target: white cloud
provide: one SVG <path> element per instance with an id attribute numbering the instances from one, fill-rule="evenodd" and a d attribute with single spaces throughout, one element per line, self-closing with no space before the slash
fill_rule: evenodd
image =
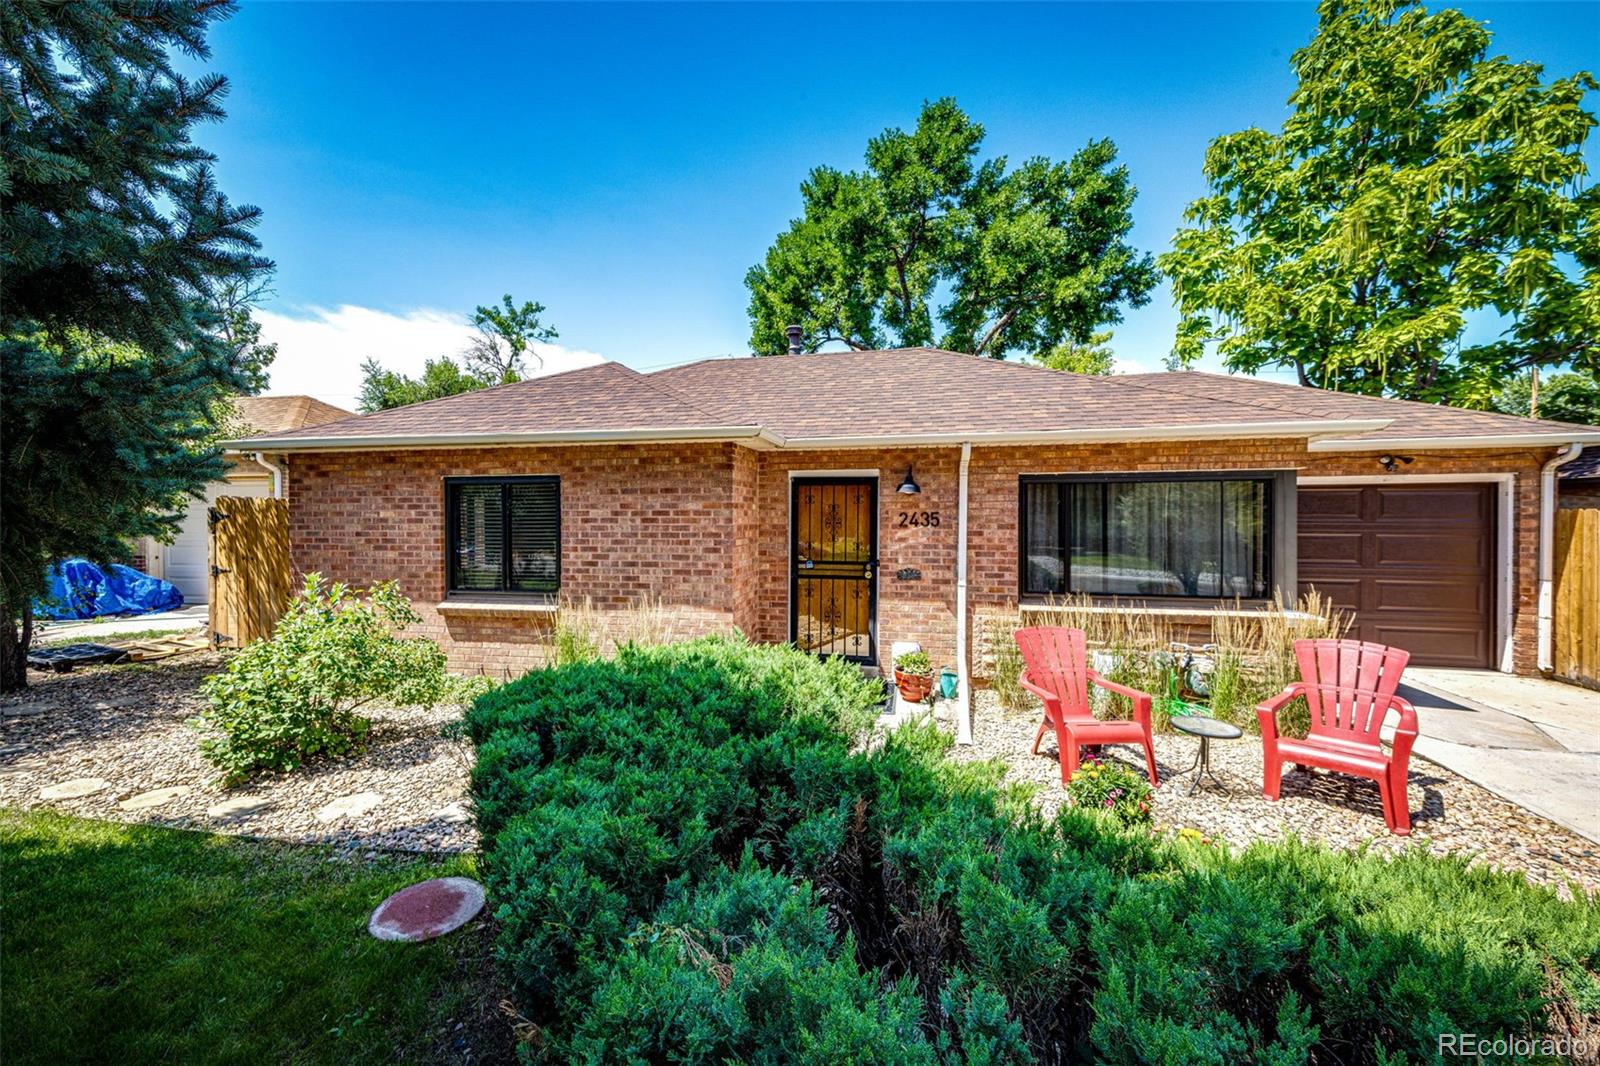
<path id="1" fill-rule="evenodd" d="M 445 355 L 459 357 L 474 329 L 463 315 L 426 309 L 397 314 L 353 305 L 342 305 L 334 309 L 314 307 L 295 313 L 285 314 L 257 309 L 254 314 L 262 329 L 262 341 L 278 343 L 278 354 L 270 369 L 269 395 L 308 395 L 354 410 L 361 386 L 361 365 L 369 356 L 387 368 L 416 377 L 428 359 Z M 556 373 L 606 361 L 601 353 L 536 342 L 531 347 L 543 362 L 533 375 Z"/>

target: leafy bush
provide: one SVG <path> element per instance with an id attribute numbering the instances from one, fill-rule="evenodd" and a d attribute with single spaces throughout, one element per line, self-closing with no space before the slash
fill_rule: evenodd
<path id="1" fill-rule="evenodd" d="M 930 658 L 926 652 L 919 650 L 903 654 L 896 659 L 894 663 L 896 669 L 906 674 L 916 676 L 927 676 L 932 674 L 932 666 Z"/>
<path id="2" fill-rule="evenodd" d="M 1151 785 L 1142 773 L 1118 763 L 1088 758 L 1065 788 L 1074 806 L 1087 811 L 1103 811 L 1116 817 L 1123 825 L 1147 824 L 1151 817 L 1150 811 Z"/>
<path id="3" fill-rule="evenodd" d="M 245 647 L 201 687 L 210 705 L 192 724 L 208 733 L 199 744 L 205 756 L 224 771 L 227 783 L 235 785 L 257 770 L 291 771 L 313 756 L 345 756 L 362 749 L 371 721 L 356 713 L 361 706 L 380 699 L 397 705 L 431 705 L 450 699 L 466 700 L 484 689 L 483 679 L 465 681 L 446 673 L 444 654 L 431 639 L 396 637 L 396 632 L 420 620 L 410 603 L 391 582 L 372 587 L 365 602 L 343 584 L 325 585 L 320 576 L 312 573 L 269 637 Z"/>
<path id="4" fill-rule="evenodd" d="M 500 955 L 518 1009 L 540 1029 L 534 1053 L 548 1061 L 1292 1063 L 1438 1061 L 1437 1032 L 1532 1036 L 1550 1031 L 1552 1019 L 1592 1017 L 1600 1000 L 1600 905 L 1567 902 L 1518 878 L 1415 852 L 1390 860 L 1289 841 L 1233 851 L 1118 829 L 1113 818 L 1071 808 L 1048 820 L 1014 791 L 998 791 L 999 767 L 946 762 L 947 739 L 930 724 L 905 726 L 875 746 L 861 743 L 879 694 L 852 666 L 718 638 L 659 648 L 624 648 L 616 659 L 536 672 L 479 700 L 467 718 L 480 755 L 473 779 L 489 884 L 499 904 Z"/>

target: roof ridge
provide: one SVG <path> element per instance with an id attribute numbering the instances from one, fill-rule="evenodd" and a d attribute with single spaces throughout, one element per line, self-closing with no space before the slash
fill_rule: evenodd
<path id="1" fill-rule="evenodd" d="M 1117 375 L 1103 375 L 1108 380 L 1116 381 L 1122 387 L 1135 388 L 1167 394 L 1182 394 L 1181 390 L 1176 390 L 1160 385 L 1132 380 L 1132 375 L 1123 375 L 1119 381 Z M 1251 399 L 1243 399 L 1230 397 L 1220 402 L 1241 404 L 1277 413 L 1284 413 L 1281 407 Z M 1289 412 L 1297 418 L 1310 417 L 1328 421 L 1348 421 L 1348 417 L 1309 412 Z M 1188 373 L 1184 372 L 1152 372 L 1138 377 L 1164 377 L 1169 373 Z M 1203 371 L 1197 371 L 1213 377 L 1226 377 Z M 1250 378 L 1251 382 L 1263 379 Z M 1263 382 L 1267 384 L 1279 384 L 1274 382 Z M 1215 398 L 1205 397 L 1209 400 Z"/>
<path id="2" fill-rule="evenodd" d="M 644 373 L 619 363 L 615 365 L 621 366 L 641 382 L 653 389 L 666 395 L 675 401 L 709 419 L 725 419 L 725 415 L 707 409 L 663 381 L 651 381 L 653 373 Z"/>
<path id="3" fill-rule="evenodd" d="M 1233 382 L 1250 381 L 1253 387 L 1261 385 L 1290 390 L 1304 390 L 1342 399 L 1383 404 L 1401 404 L 1409 407 L 1451 411 L 1476 416 L 1491 416 L 1498 419 L 1510 420 L 1527 426 L 1544 428 L 1555 427 L 1582 429 L 1594 428 L 1582 424 L 1535 418 L 1493 410 L 1479 409 L 1405 398 L 1326 389 L 1246 375 L 1240 375 L 1204 370 L 1188 370 L 1179 372 L 1148 372 L 1132 377 L 1164 379 L 1174 373 L 1191 373 L 1222 381 Z M 1146 386 L 1168 392 L 1178 391 L 1151 383 Z"/>
<path id="4" fill-rule="evenodd" d="M 402 407 L 412 411 L 428 406 L 456 400 L 466 396 L 481 396 L 501 390 L 507 390 L 522 386 L 528 386 L 549 381 L 553 379 L 623 365 L 611 360 L 604 360 L 600 362 L 543 375 L 538 375 L 500 384 L 420 401 Z M 356 413 L 355 417 L 364 418 L 402 408 L 384 408 L 376 411 Z"/>

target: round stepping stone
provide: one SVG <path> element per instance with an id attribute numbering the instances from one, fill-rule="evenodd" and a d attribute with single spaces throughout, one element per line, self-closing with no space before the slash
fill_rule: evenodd
<path id="1" fill-rule="evenodd" d="M 186 786 L 173 786 L 148 791 L 129 797 L 118 804 L 121 809 L 130 811 L 141 810 L 156 807 L 186 795 L 192 790 Z"/>
<path id="2" fill-rule="evenodd" d="M 454 802 L 436 810 L 429 816 L 433 819 L 454 824 L 459 824 L 469 821 L 471 816 L 462 803 Z"/>
<path id="3" fill-rule="evenodd" d="M 207 811 L 208 816 L 221 820 L 241 821 L 271 809 L 273 805 L 271 801 L 261 797 L 241 797 L 222 801 L 211 806 Z"/>
<path id="4" fill-rule="evenodd" d="M 110 783 L 102 778 L 79 778 L 41 789 L 39 793 L 39 799 L 46 800 L 73 799 L 92 795 L 109 787 Z"/>
<path id="5" fill-rule="evenodd" d="M 337 798 L 316 811 L 316 816 L 319 821 L 326 823 L 331 822 L 347 817 L 356 817 L 373 809 L 381 803 L 383 797 L 376 792 L 367 791 Z"/>
<path id="6" fill-rule="evenodd" d="M 369 934 L 380 940 L 415 942 L 431 939 L 458 929 L 478 914 L 485 904 L 484 887 L 473 879 L 456 876 L 429 880 L 412 885 L 390 896 L 377 907 L 369 921 Z"/>

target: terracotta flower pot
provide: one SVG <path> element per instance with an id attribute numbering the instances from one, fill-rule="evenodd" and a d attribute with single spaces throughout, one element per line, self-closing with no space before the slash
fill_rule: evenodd
<path id="1" fill-rule="evenodd" d="M 931 674 L 909 674 L 897 668 L 894 672 L 896 686 L 903 700 L 913 703 L 924 702 L 933 688 L 933 678 Z"/>

